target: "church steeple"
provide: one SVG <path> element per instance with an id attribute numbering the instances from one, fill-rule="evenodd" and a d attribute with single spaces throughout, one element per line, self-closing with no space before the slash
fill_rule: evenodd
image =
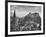
<path id="1" fill-rule="evenodd" d="M 15 24 L 16 18 L 15 11 L 14 9 L 13 20 L 14 25 Z"/>
<path id="2" fill-rule="evenodd" d="M 15 9 L 14 12 L 13 17 L 15 18 L 16 17 L 15 13 Z"/>

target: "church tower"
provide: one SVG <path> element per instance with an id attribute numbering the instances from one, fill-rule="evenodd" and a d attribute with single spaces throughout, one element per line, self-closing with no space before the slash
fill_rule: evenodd
<path id="1" fill-rule="evenodd" d="M 13 20 L 11 26 L 11 31 L 15 31 L 16 20 L 15 9 L 13 15 Z"/>

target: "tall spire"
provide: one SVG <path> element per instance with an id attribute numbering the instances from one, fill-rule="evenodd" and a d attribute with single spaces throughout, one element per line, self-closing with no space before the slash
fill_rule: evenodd
<path id="1" fill-rule="evenodd" d="M 13 20 L 14 25 L 15 24 L 15 20 L 16 14 L 15 16 L 15 11 L 14 9 Z"/>
<path id="2" fill-rule="evenodd" d="M 16 14 L 15 16 L 15 9 L 14 12 L 13 16 L 15 19 Z"/>

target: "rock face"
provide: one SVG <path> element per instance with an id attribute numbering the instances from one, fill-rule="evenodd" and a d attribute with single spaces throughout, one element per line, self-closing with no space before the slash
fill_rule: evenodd
<path id="1" fill-rule="evenodd" d="M 17 18 L 12 18 L 14 19 L 10 22 L 12 22 L 11 25 L 11 31 L 28 31 L 37 30 L 41 30 L 41 19 L 38 13 L 29 13 L 29 14 L 22 18 L 16 17 Z M 14 16 L 13 15 L 13 17 L 14 17 Z"/>

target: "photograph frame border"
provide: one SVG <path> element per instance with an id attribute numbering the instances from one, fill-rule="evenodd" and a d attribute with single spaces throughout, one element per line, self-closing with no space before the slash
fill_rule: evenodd
<path id="1" fill-rule="evenodd" d="M 45 2 L 34 2 L 30 1 L 32 2 L 26 1 L 12 1 L 8 0 L 10 1 L 6 0 L 5 1 L 5 35 L 6 37 L 9 36 L 19 36 L 30 35 L 38 35 L 45 34 Z M 19 3 L 26 3 L 37 4 L 43 4 L 43 33 L 35 33 L 29 34 L 31 33 L 25 34 L 18 34 L 12 35 L 8 35 L 8 2 L 16 3 L 14 2 Z"/>

